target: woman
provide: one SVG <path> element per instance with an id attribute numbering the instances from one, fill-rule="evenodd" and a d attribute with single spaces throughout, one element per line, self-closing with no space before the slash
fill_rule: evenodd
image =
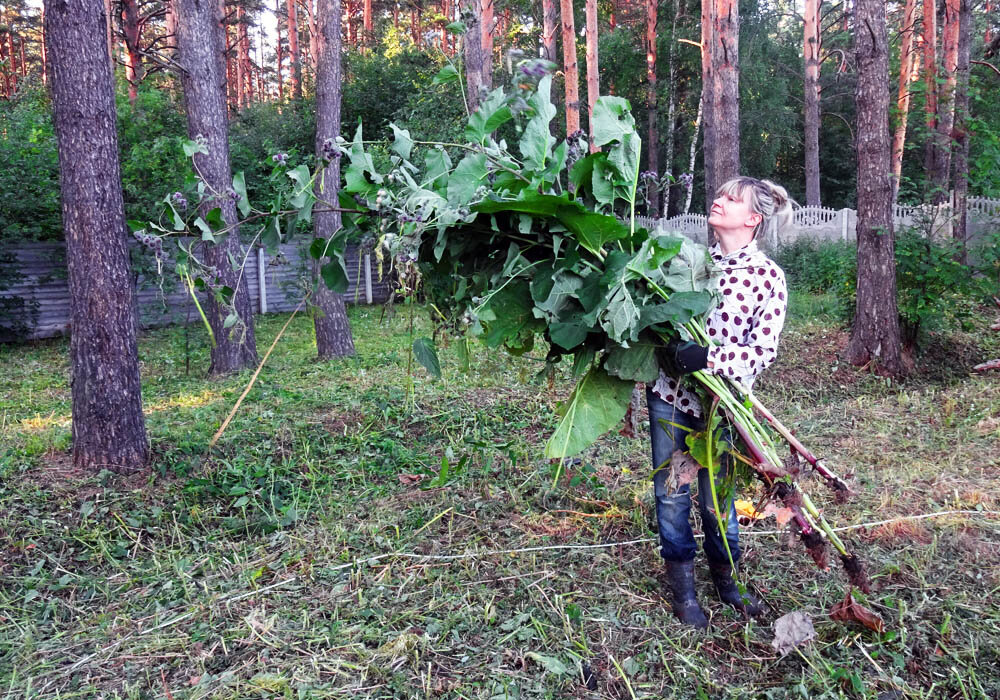
<path id="1" fill-rule="evenodd" d="M 675 614 L 686 624 L 705 629 L 709 623 L 696 598 L 694 584 L 695 542 L 689 519 L 691 507 L 690 484 L 679 485 L 671 476 L 670 460 L 676 450 L 687 451 L 685 439 L 689 429 L 697 431 L 704 427 L 700 402 L 684 375 L 701 370 L 734 379 L 749 389 L 757 375 L 773 362 L 786 311 L 786 289 L 783 271 L 757 247 L 758 238 L 784 226 L 791 217 L 791 202 L 784 188 L 768 181 L 739 176 L 719 187 L 707 221 L 718 241 L 710 250 L 714 263 L 722 272 L 717 286 L 721 301 L 707 318 L 706 329 L 715 346 L 704 347 L 692 342 L 671 341 L 666 347 L 659 379 L 647 388 L 659 537 Z M 760 614 L 760 605 L 753 596 L 739 592 L 711 502 L 707 469 L 698 469 L 699 508 L 704 534 L 704 547 L 713 581 L 721 600 L 750 616 Z M 738 524 L 732 499 L 721 508 L 730 512 L 726 522 L 726 536 L 733 563 L 739 559 Z M 729 466 L 728 457 L 723 459 L 719 478 L 724 478 Z"/>

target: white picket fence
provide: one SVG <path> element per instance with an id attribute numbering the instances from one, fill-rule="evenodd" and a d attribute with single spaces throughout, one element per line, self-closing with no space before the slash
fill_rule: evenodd
<path id="1" fill-rule="evenodd" d="M 765 244 L 786 244 L 804 236 L 812 238 L 835 239 L 846 241 L 856 241 L 857 213 L 851 208 L 837 209 L 825 207 L 805 206 L 796 209 L 793 214 L 792 225 L 786 230 L 781 232 L 779 241 L 765 241 Z M 930 231 L 933 236 L 950 237 L 954 220 L 952 203 L 947 202 L 939 205 L 916 205 L 896 204 L 893 208 L 894 226 L 898 228 L 906 226 L 920 226 Z M 651 230 L 680 232 L 703 244 L 707 239 L 707 216 L 699 214 L 685 214 L 667 219 L 654 219 L 647 217 L 636 217 L 639 224 Z M 968 200 L 969 232 L 971 238 L 1000 225 L 1000 199 L 971 196 Z"/>

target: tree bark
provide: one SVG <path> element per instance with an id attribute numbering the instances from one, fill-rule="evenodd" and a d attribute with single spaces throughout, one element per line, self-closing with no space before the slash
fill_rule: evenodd
<path id="1" fill-rule="evenodd" d="M 717 187 L 740 173 L 739 90 L 739 9 L 738 0 L 715 0 L 713 49 L 712 53 L 714 86 L 711 116 L 715 124 L 714 166 L 713 181 Z"/>
<path id="2" fill-rule="evenodd" d="M 149 451 L 142 409 L 140 374 L 137 352 L 134 291 L 131 276 L 120 176 L 112 70 L 103 37 L 106 18 L 101 0 L 47 0 L 45 31 L 51 65 L 53 114 L 60 167 L 60 183 L 71 302 L 72 333 L 70 342 L 73 458 L 75 467 L 95 473 L 105 468 L 119 473 L 136 473 L 147 465 Z"/>
<path id="3" fill-rule="evenodd" d="M 892 148 L 893 202 L 897 200 L 900 182 L 910 99 L 910 85 L 916 78 L 920 55 L 914 50 L 914 44 L 916 13 L 916 0 L 906 0 L 904 12 L 903 25 L 901 31 L 900 68 L 896 105 L 897 121 L 893 136 Z"/>
<path id="4" fill-rule="evenodd" d="M 938 114 L 937 59 L 937 23 L 936 0 L 923 0 L 923 24 L 922 28 L 923 48 L 923 65 L 925 88 L 925 117 L 927 132 L 924 155 L 924 169 L 927 174 L 929 188 L 933 191 L 940 183 L 940 145 L 937 138 Z"/>
<path id="5" fill-rule="evenodd" d="M 721 183 L 715 181 L 715 147 L 717 142 L 714 117 L 713 117 L 715 81 L 715 68 L 713 58 L 713 51 L 715 27 L 715 0 L 702 0 L 701 11 L 701 52 L 702 74 L 702 91 L 700 103 L 700 111 L 702 118 L 704 175 L 706 192 L 706 214 L 710 210 L 712 201 L 715 196 L 716 189 Z"/>
<path id="6" fill-rule="evenodd" d="M 481 18 L 481 6 L 479 0 L 466 0 L 465 4 L 466 26 L 467 30 L 463 37 L 463 48 L 466 77 L 466 87 L 468 107 L 470 112 L 475 111 L 480 105 L 484 58 L 482 43 Z"/>
<path id="7" fill-rule="evenodd" d="M 278 99 L 280 103 L 284 101 L 284 83 L 282 63 L 284 58 L 283 51 L 282 37 L 280 23 L 281 0 L 276 0 L 275 16 L 276 20 L 276 72 Z"/>
<path id="8" fill-rule="evenodd" d="M 177 23 L 176 6 L 176 0 L 167 0 L 166 5 L 166 9 L 164 18 L 166 39 L 164 44 L 167 56 L 172 59 L 176 56 L 176 27 Z"/>
<path id="9" fill-rule="evenodd" d="M 670 47 L 668 57 L 668 96 L 667 139 L 663 172 L 672 175 L 674 164 L 675 136 L 676 101 L 676 60 L 675 51 L 677 43 L 676 37 L 678 21 L 681 13 L 682 3 L 678 0 L 673 0 L 673 16 L 670 37 Z M 670 185 L 662 189 L 662 208 L 659 215 L 666 217 L 670 216 L 671 193 L 673 189 Z"/>
<path id="10" fill-rule="evenodd" d="M 363 9 L 363 34 L 364 32 L 363 42 L 365 46 L 369 46 L 373 41 L 374 37 L 372 0 L 364 0 Z"/>
<path id="11" fill-rule="evenodd" d="M 204 143 L 208 152 L 194 155 L 195 165 L 209 188 L 218 194 L 202 204 L 202 215 L 219 206 L 226 225 L 232 228 L 223 240 L 204 249 L 204 261 L 218 269 L 220 283 L 235 290 L 232 301 L 240 321 L 235 328 L 243 330 L 232 334 L 223 326 L 228 311 L 211 296 L 207 298 L 206 313 L 216 341 L 211 353 L 210 375 L 223 375 L 256 365 L 257 361 L 253 313 L 245 279 L 238 283 L 240 275 L 229 262 L 230 257 L 240 263 L 244 262 L 244 253 L 240 242 L 236 206 L 233 198 L 226 109 L 224 47 L 219 4 L 213 0 L 178 0 L 178 52 L 185 103 L 189 138 Z"/>
<path id="12" fill-rule="evenodd" d="M 318 66 L 318 59 L 321 48 L 320 46 L 321 36 L 319 32 L 315 8 L 313 4 L 314 0 L 305 0 L 305 4 L 307 12 L 307 21 L 309 29 L 309 44 L 310 58 L 312 65 L 314 77 Z"/>
<path id="13" fill-rule="evenodd" d="M 938 136 L 939 160 L 936 164 L 934 202 L 939 203 L 949 200 L 949 186 L 951 167 L 951 157 L 953 142 L 953 129 L 955 121 L 955 95 L 957 75 L 959 32 L 960 0 L 945 0 L 944 24 L 942 30 L 942 39 L 943 59 L 941 67 L 944 74 L 944 80 L 940 88 L 938 98 Z"/>
<path id="14" fill-rule="evenodd" d="M 588 107 L 589 151 L 593 153 L 599 150 L 595 143 L 593 116 L 594 108 L 600 92 L 599 77 L 598 34 L 597 0 L 586 0 L 585 4 L 586 26 L 586 56 Z M 656 0 L 647 0 L 652 3 Z"/>
<path id="15" fill-rule="evenodd" d="M 854 46 L 857 69 L 856 105 L 857 117 L 857 292 L 856 309 L 851 335 L 846 351 L 847 360 L 857 366 L 867 365 L 884 374 L 897 377 L 905 374 L 897 306 L 891 193 L 890 146 L 888 118 L 889 93 L 888 84 L 888 53 L 885 5 L 877 0 L 855 0 Z"/>
<path id="16" fill-rule="evenodd" d="M 659 172 L 658 154 L 659 148 L 659 136 L 657 126 L 658 115 L 656 62 L 657 56 L 657 38 L 656 33 L 658 0 L 645 0 L 646 10 L 646 32 L 645 37 L 647 92 L 646 96 L 647 108 L 647 170 L 654 175 L 648 180 L 647 189 L 649 196 L 649 216 L 658 217 L 659 192 L 656 183 Z"/>
<path id="17" fill-rule="evenodd" d="M 298 28 L 296 0 L 287 0 L 287 25 L 289 49 L 289 56 L 291 71 L 291 88 L 293 100 L 302 100 L 302 95 L 301 79 L 302 81 L 301 60 L 298 38 Z"/>
<path id="18" fill-rule="evenodd" d="M 567 136 L 580 131 L 580 117 L 579 86 L 574 9 L 572 0 L 560 0 L 562 31 L 563 67 L 565 86 L 565 100 Z"/>
<path id="19" fill-rule="evenodd" d="M 554 63 L 558 63 L 557 52 L 557 38 L 558 6 L 555 0 L 542 0 L 543 25 L 542 40 L 542 57 Z"/>
<path id="20" fill-rule="evenodd" d="M 700 130 L 703 124 L 704 100 L 702 97 L 699 102 L 689 154 L 689 166 L 687 172 L 693 176 L 694 168 L 696 160 L 696 148 Z M 684 215 L 689 213 L 693 191 L 693 179 L 690 184 L 686 187 L 687 190 L 685 204 L 683 210 Z"/>
<path id="21" fill-rule="evenodd" d="M 236 10 L 236 64 L 237 108 L 242 111 L 247 105 L 247 85 L 248 81 L 247 68 L 249 63 L 247 47 L 247 31 L 245 11 L 241 3 Z"/>
<path id="22" fill-rule="evenodd" d="M 140 50 L 141 32 L 139 7 L 137 0 L 121 0 L 121 27 L 127 54 L 126 77 L 130 102 L 134 103 L 137 96 L 137 87 L 143 76 L 143 71 Z"/>
<path id="23" fill-rule="evenodd" d="M 954 153 L 953 157 L 956 225 L 953 232 L 955 238 L 959 240 L 961 247 L 961 261 L 967 264 L 968 220 L 968 166 L 970 141 L 968 120 L 969 116 L 970 45 L 972 17 L 971 0 L 961 0 L 957 57 L 957 87 L 955 96 Z"/>
<path id="24" fill-rule="evenodd" d="M 341 13 L 340 0 L 319 0 L 318 14 L 322 37 L 322 46 L 316 79 L 316 112 L 317 126 L 315 147 L 318 155 L 324 153 L 323 144 L 328 140 L 335 140 L 341 129 L 342 72 L 341 57 Z M 343 298 L 332 291 L 319 279 L 314 302 L 321 313 L 316 313 L 314 323 L 318 356 L 324 358 L 354 354 L 355 350 Z M 334 157 L 317 183 L 316 196 L 327 202 L 336 203 L 340 177 L 339 160 Z M 341 227 L 340 212 L 319 211 L 313 214 L 315 236 L 328 239 Z"/>
<path id="25" fill-rule="evenodd" d="M 803 44 L 805 101 L 804 118 L 804 134 L 806 201 L 807 206 L 821 206 L 819 155 L 819 137 L 820 105 L 819 82 L 820 69 L 819 54 L 820 48 L 819 15 L 821 0 L 806 0 L 804 16 L 804 40 Z"/>
<path id="26" fill-rule="evenodd" d="M 481 20 L 482 42 L 482 52 L 483 58 L 481 84 L 486 91 L 492 90 L 493 84 L 493 60 L 494 46 L 495 12 L 494 0 L 481 0 L 482 13 Z"/>

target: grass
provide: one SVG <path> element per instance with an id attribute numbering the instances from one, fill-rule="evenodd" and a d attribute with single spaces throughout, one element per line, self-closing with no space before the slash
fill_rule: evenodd
<path id="1" fill-rule="evenodd" d="M 229 430 L 206 459 L 205 448 L 250 375 L 208 381 L 205 343 L 198 326 L 151 331 L 140 340 L 145 405 L 154 458 L 151 473 L 137 477 L 75 473 L 71 463 L 67 343 L 61 340 L 0 349 L 0 697 L 19 698 L 652 698 L 992 698 L 1000 696 L 999 521 L 982 513 L 867 525 L 844 534 L 870 565 L 875 591 L 859 598 L 887 620 L 884 635 L 832 621 L 826 613 L 846 592 L 842 573 L 815 570 L 799 546 L 754 530 L 773 530 L 767 520 L 744 534 L 746 581 L 770 606 L 764 620 L 744 622 L 713 599 L 701 567 L 698 591 L 714 622 L 706 634 L 681 628 L 663 596 L 650 524 L 647 443 L 613 434 L 602 439 L 552 491 L 553 466 L 541 458 L 541 446 L 554 425 L 552 406 L 567 394 L 567 374 L 535 382 L 539 362 L 480 350 L 464 374 L 455 346 L 441 350 L 445 380 L 434 382 L 417 369 L 412 397 L 407 395 L 407 319 L 375 308 L 350 310 L 358 357 L 317 364 L 308 318 L 295 319 Z M 815 479 L 806 484 L 836 524 L 849 526 L 938 511 L 998 511 L 1000 385 L 994 377 L 969 375 L 970 365 L 1000 353 L 988 334 L 957 334 L 933 340 L 913 379 L 900 385 L 856 372 L 836 359 L 847 337 L 828 315 L 829 300 L 795 294 L 779 362 L 762 378 L 757 391 L 806 443 L 854 482 L 857 494 L 848 504 L 834 505 Z M 773 620 L 796 609 L 811 615 L 817 640 L 781 659 L 771 647 Z M 266 317 L 258 324 L 258 342 L 265 348 L 287 317 Z"/>

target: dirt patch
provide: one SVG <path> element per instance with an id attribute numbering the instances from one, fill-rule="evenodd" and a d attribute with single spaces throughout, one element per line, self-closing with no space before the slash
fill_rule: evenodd
<path id="1" fill-rule="evenodd" d="M 758 386 L 762 388 L 804 387 L 813 388 L 822 388 L 841 391 L 847 390 L 864 379 L 864 375 L 843 360 L 843 353 L 849 339 L 847 330 L 824 328 L 820 330 L 801 330 L 783 337 L 777 360 L 774 365 L 761 375 Z"/>
<path id="2" fill-rule="evenodd" d="M 344 412 L 332 412 L 321 419 L 321 423 L 326 430 L 333 435 L 340 436 L 345 436 L 357 432 L 364 424 L 364 415 L 358 411 L 348 411 Z"/>
<path id="3" fill-rule="evenodd" d="M 932 533 L 919 523 L 905 520 L 886 523 L 871 530 L 862 535 L 863 539 L 870 541 L 877 541 L 886 543 L 897 542 L 910 542 L 922 545 L 929 545 L 933 539 Z"/>

